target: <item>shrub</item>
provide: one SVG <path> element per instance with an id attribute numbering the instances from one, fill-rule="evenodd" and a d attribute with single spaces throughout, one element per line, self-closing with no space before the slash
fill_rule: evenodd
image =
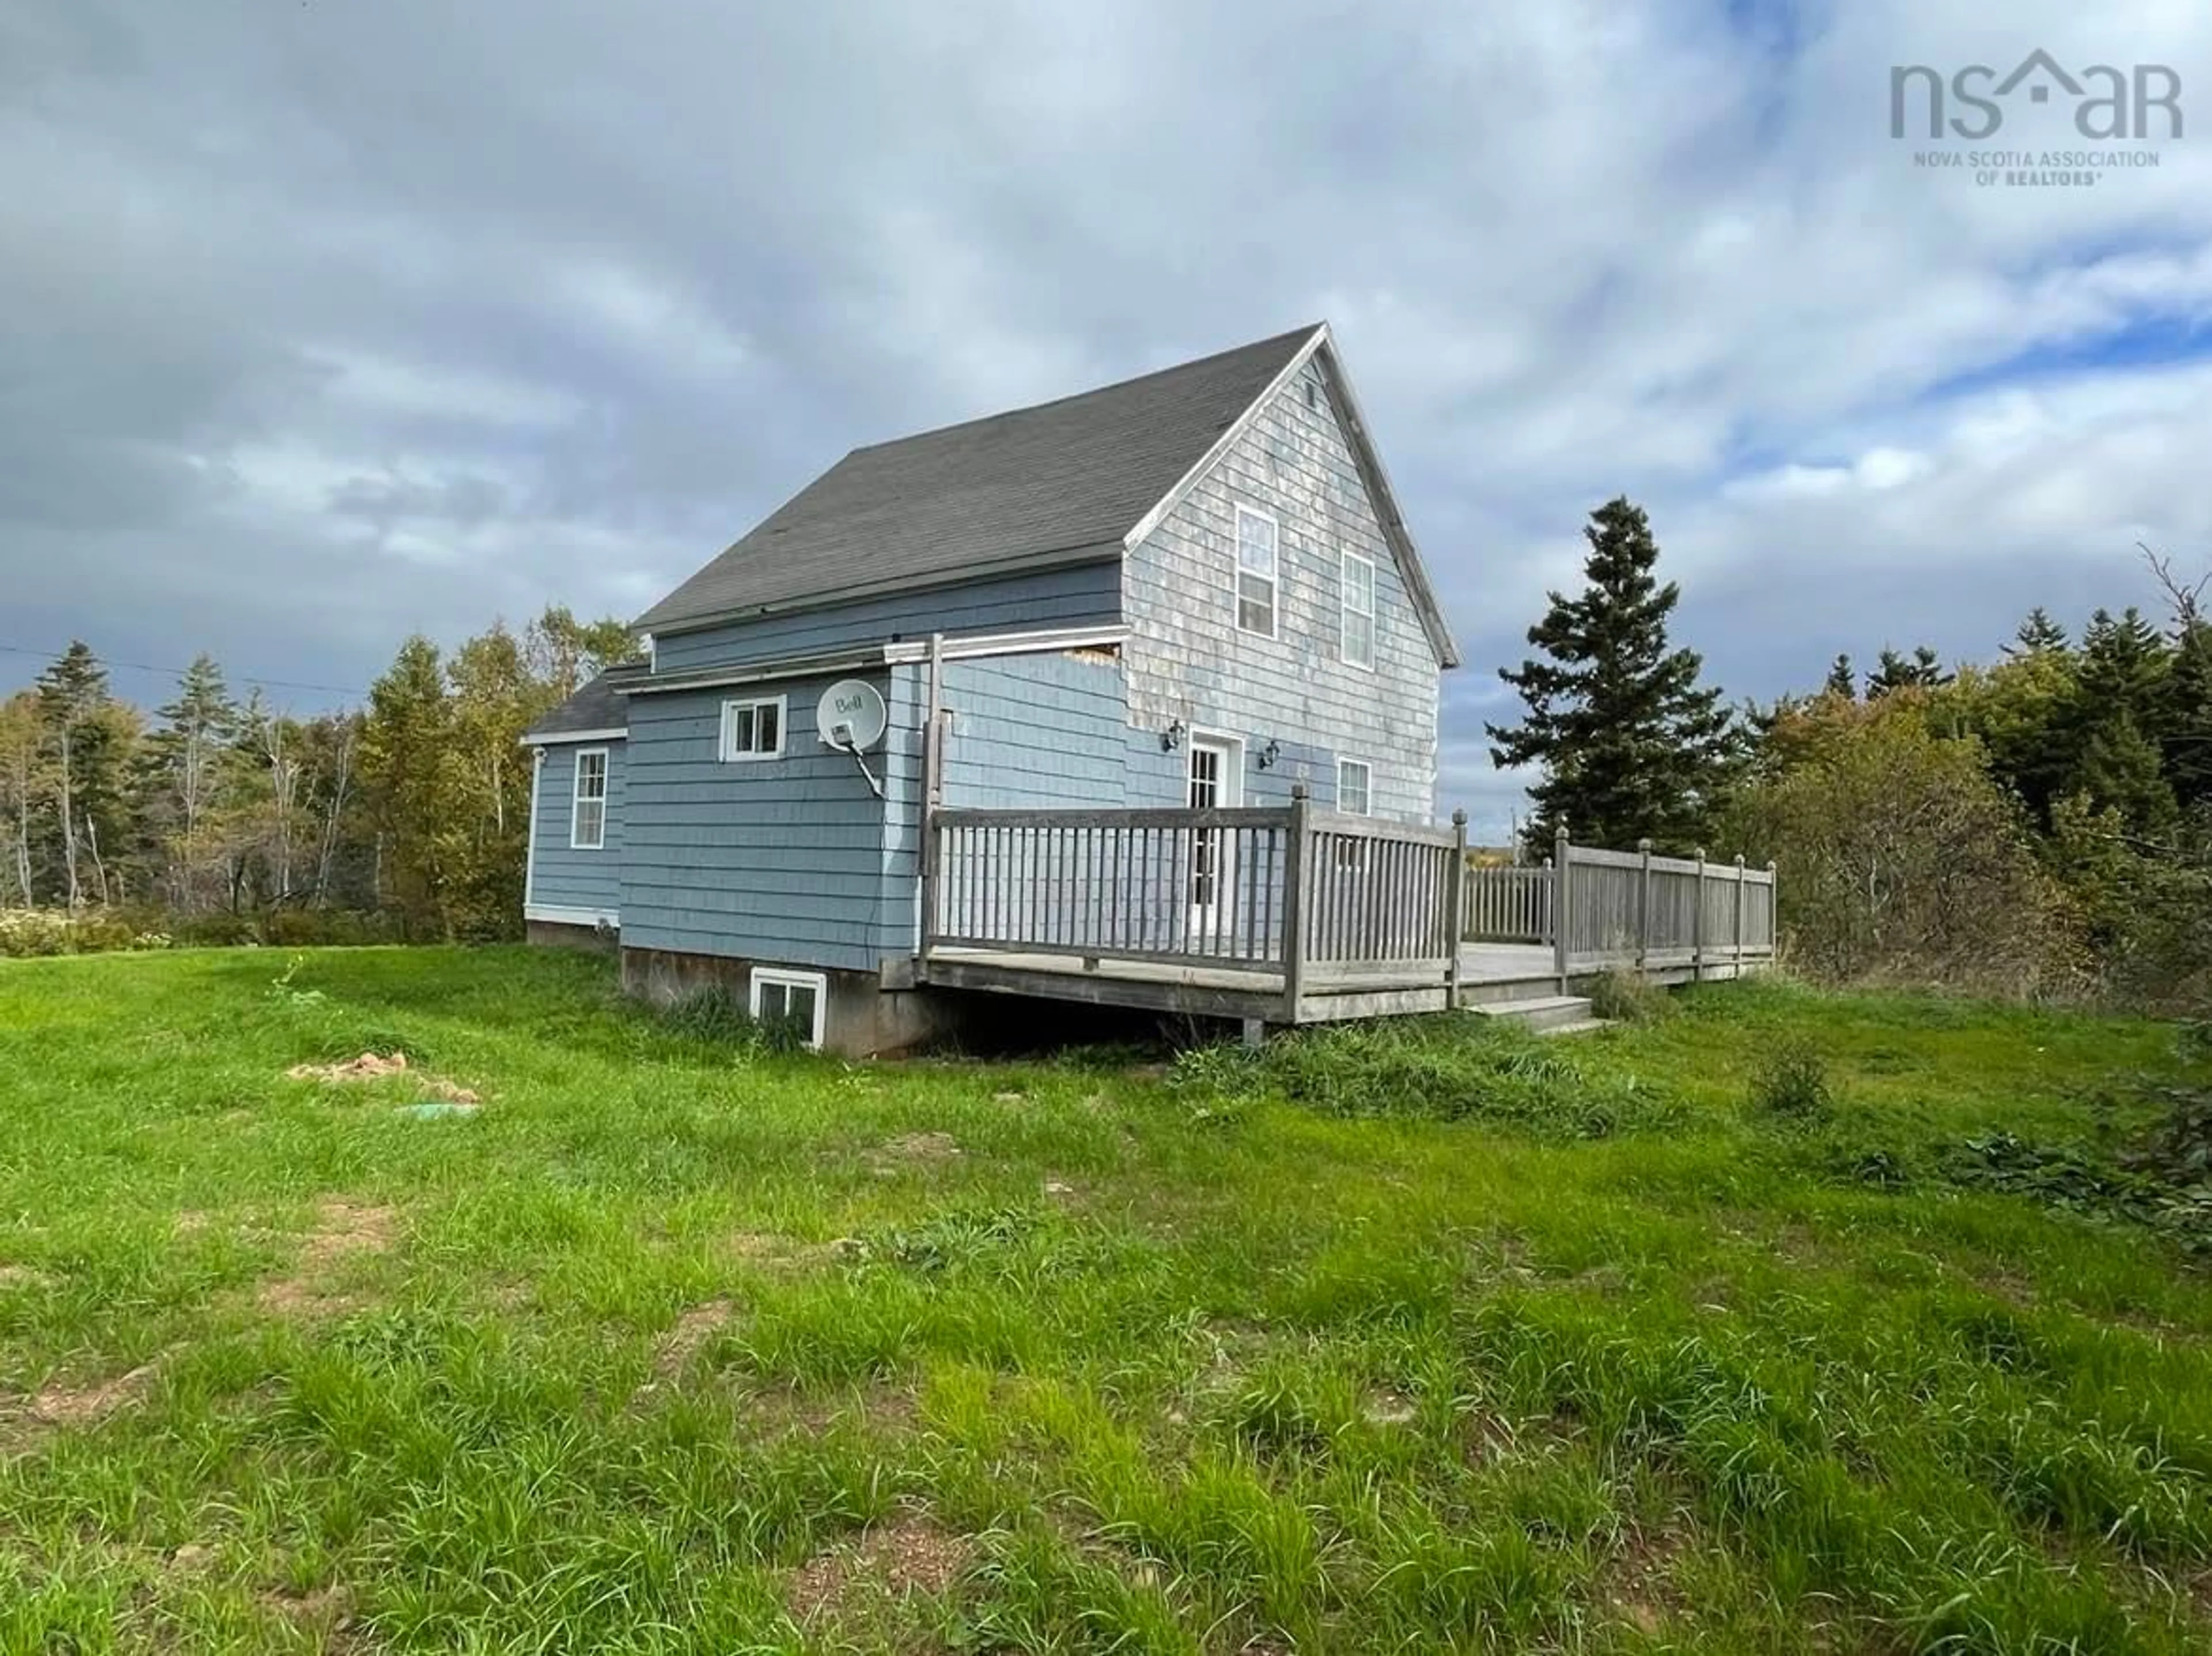
<path id="1" fill-rule="evenodd" d="M 1616 1022 L 1647 1022 L 1664 1016 L 1671 1008 L 1664 989 L 1637 974 L 1616 968 L 1601 974 L 1589 986 L 1588 992 L 1592 1016 Z"/>
<path id="2" fill-rule="evenodd" d="M 1749 1107 L 1755 1114 L 1791 1122 L 1811 1123 L 1825 1121 L 1833 1114 L 1835 1102 L 1824 1062 L 1817 1052 L 1801 1042 L 1787 1042 L 1765 1057 L 1754 1071 L 1749 1085 Z"/>
<path id="3" fill-rule="evenodd" d="M 0 956 L 52 955 L 167 947 L 171 939 L 155 926 L 140 924 L 122 911 L 94 909 L 78 913 L 46 909 L 0 909 Z"/>

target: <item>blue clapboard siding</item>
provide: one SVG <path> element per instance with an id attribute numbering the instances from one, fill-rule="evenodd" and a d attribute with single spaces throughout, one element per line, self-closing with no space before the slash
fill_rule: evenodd
<path id="1" fill-rule="evenodd" d="M 534 856 L 531 869 L 530 904 L 611 914 L 617 910 L 623 862 L 626 743 L 618 739 L 576 744 L 546 744 L 537 779 L 536 808 L 532 828 Z M 604 846 L 597 851 L 570 848 L 576 753 L 604 747 L 608 755 L 608 779 Z"/>
<path id="2" fill-rule="evenodd" d="M 1133 723 L 1157 732 L 1172 719 L 1242 734 L 1256 748 L 1272 736 L 1303 755 L 1316 804 L 1333 804 L 1338 755 L 1371 764 L 1373 810 L 1378 816 L 1425 822 L 1435 815 L 1440 663 L 1412 604 L 1346 434 L 1335 416 L 1317 364 L 1310 364 L 1263 409 L 1253 424 L 1126 560 L 1124 602 Z M 1235 507 L 1241 503 L 1267 511 L 1278 521 L 1279 635 L 1259 637 L 1237 629 Z M 1365 555 L 1376 567 L 1375 667 L 1363 670 L 1341 660 L 1341 553 Z M 1279 783 L 1272 771 L 1262 791 L 1247 771 L 1247 802 L 1258 804 L 1296 778 L 1287 766 Z M 1320 393 L 1308 407 L 1307 381 Z"/>
<path id="3" fill-rule="evenodd" d="M 878 965 L 885 936 L 885 811 L 850 757 L 822 747 L 816 734 L 816 706 L 830 679 L 784 682 L 762 689 L 787 697 L 786 750 L 781 758 L 726 764 L 717 757 L 722 692 L 631 696 L 621 901 L 624 945 L 868 971 Z M 911 908 L 895 925 L 901 953 L 910 948 Z M 880 751 L 870 762 L 880 773 L 890 757 Z M 885 689 L 886 675 L 870 680 Z"/>
<path id="4" fill-rule="evenodd" d="M 933 591 L 881 597 L 851 604 L 733 622 L 697 631 L 659 635 L 655 641 L 656 670 L 666 675 L 879 644 L 898 638 L 916 640 L 934 633 L 966 634 L 1032 630 L 1053 627 L 1114 624 L 1120 618 L 1121 585 L 1118 562 L 1110 561 Z M 866 579 L 865 562 L 856 560 L 855 579 Z"/>
<path id="5" fill-rule="evenodd" d="M 944 669 L 943 702 L 953 713 L 943 771 L 944 802 L 948 808 L 1031 809 L 1117 806 L 1122 803 L 1127 747 L 1126 701 L 1120 661 L 1110 654 L 1038 654 L 947 663 Z"/>

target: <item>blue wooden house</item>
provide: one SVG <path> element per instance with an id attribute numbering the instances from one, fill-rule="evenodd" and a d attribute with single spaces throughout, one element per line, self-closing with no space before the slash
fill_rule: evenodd
<path id="1" fill-rule="evenodd" d="M 1279 1022 L 1382 1009 L 1376 997 L 1441 995 L 1456 947 L 1454 834 L 1437 824 L 1439 676 L 1458 654 L 1327 326 L 1316 325 L 1070 397 L 853 451 L 637 620 L 645 661 L 597 679 L 528 733 L 538 758 L 526 911 L 532 938 L 618 937 L 625 985 L 658 997 L 717 981 L 844 1052 L 890 1051 L 931 1033 L 977 989 L 1174 1007 Z M 856 752 L 823 701 L 880 699 L 884 730 Z"/>

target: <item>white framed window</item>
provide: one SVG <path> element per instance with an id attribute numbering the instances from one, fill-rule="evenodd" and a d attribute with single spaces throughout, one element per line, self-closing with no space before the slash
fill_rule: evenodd
<path id="1" fill-rule="evenodd" d="M 1338 761 L 1336 810 L 1341 813 L 1364 816 L 1371 814 L 1371 767 L 1365 761 L 1341 758 Z M 1340 870 L 1362 870 L 1367 866 L 1367 844 L 1364 839 L 1340 837 L 1336 840 L 1335 864 Z"/>
<path id="2" fill-rule="evenodd" d="M 787 697 L 726 701 L 722 706 L 719 756 L 726 762 L 779 758 L 784 750 Z"/>
<path id="3" fill-rule="evenodd" d="M 1242 631 L 1271 638 L 1278 634 L 1278 529 L 1275 519 L 1255 508 L 1239 505 L 1235 509 L 1237 549 L 1237 627 Z"/>
<path id="4" fill-rule="evenodd" d="M 750 976 L 750 1012 L 757 1022 L 789 1022 L 805 1031 L 807 1046 L 818 1049 L 823 1038 L 826 1008 L 826 974 L 820 973 L 756 967 Z"/>
<path id="5" fill-rule="evenodd" d="M 1376 567 L 1371 560 L 1347 551 L 1342 555 L 1340 583 L 1341 604 L 1340 655 L 1345 664 L 1371 670 L 1375 663 Z"/>
<path id="6" fill-rule="evenodd" d="M 603 748 L 581 749 L 575 754 L 573 788 L 571 848 L 596 850 L 604 848 L 608 779 L 608 749 Z"/>
<path id="7" fill-rule="evenodd" d="M 1365 761 L 1340 758 L 1338 762 L 1337 810 L 1347 814 L 1366 816 L 1371 814 L 1371 767 Z"/>

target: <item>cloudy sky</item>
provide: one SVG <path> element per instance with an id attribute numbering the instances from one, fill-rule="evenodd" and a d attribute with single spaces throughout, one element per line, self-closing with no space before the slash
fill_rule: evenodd
<path id="1" fill-rule="evenodd" d="M 2078 5 L 1914 0 L 1396 8 L 1350 3 L 896 4 L 356 0 L 0 0 L 0 646 L 45 652 L 81 635 L 112 660 L 169 667 L 203 648 L 304 711 L 366 684 L 410 629 L 449 640 L 552 602 L 633 616 L 850 446 L 1127 375 L 1322 317 L 1331 320 L 1469 660 L 1447 688 L 1446 797 L 1501 830 L 1515 787 L 1491 773 L 1480 727 L 1547 585 L 1571 579 L 1587 509 L 1623 490 L 1647 504 L 1685 597 L 1679 630 L 1733 695 L 1813 683 L 1832 653 L 1929 641 L 1948 655 L 1989 653 L 2033 603 L 2074 620 L 2094 603 L 2148 599 L 2136 543 L 2212 565 L 2212 14 L 2197 0 Z M 1978 185 L 1972 169 L 1928 169 L 1888 130 L 1891 64 L 2010 69 L 2039 45 L 2063 65 L 2163 64 L 2182 78 L 2185 136 L 2086 187 Z M 1992 147 L 2081 147 L 2062 98 L 2033 108 L 2014 96 Z M 0 690 L 31 677 L 38 655 L 0 652 Z M 159 701 L 161 675 L 118 670 L 118 691 Z"/>

